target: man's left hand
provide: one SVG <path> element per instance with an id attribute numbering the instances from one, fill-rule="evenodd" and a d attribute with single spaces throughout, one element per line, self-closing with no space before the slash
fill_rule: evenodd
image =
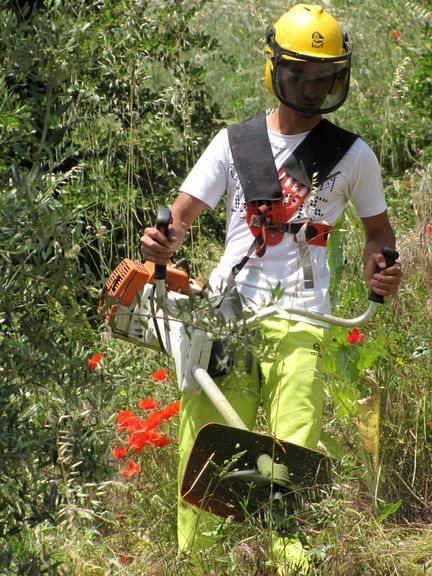
<path id="1" fill-rule="evenodd" d="M 401 264 L 397 262 L 390 267 L 386 268 L 386 262 L 384 256 L 380 253 L 373 253 L 370 257 L 365 270 L 366 280 L 369 288 L 379 295 L 384 296 L 388 296 L 396 293 L 401 282 L 402 274 Z M 375 271 L 377 267 L 381 268 L 379 272 Z"/>

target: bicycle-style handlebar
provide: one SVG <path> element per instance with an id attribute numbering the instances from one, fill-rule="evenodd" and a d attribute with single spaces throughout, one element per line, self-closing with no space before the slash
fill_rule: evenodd
<path id="1" fill-rule="evenodd" d="M 247 325 L 253 324 L 263 319 L 274 315 L 279 317 L 283 317 L 296 315 L 306 319 L 314 320 L 325 323 L 350 328 L 357 326 L 371 319 L 376 311 L 376 304 L 380 304 L 384 303 L 384 297 L 375 293 L 371 290 L 368 297 L 370 304 L 363 314 L 357 317 L 349 319 L 343 318 L 329 314 L 297 308 L 286 309 L 276 305 L 268 306 L 257 311 L 254 316 L 246 320 Z M 171 219 L 171 210 L 167 207 L 159 207 L 156 219 L 156 228 L 166 235 L 168 235 L 168 230 Z M 383 247 L 382 252 L 386 262 L 386 268 L 393 266 L 399 257 L 399 253 L 394 249 L 387 247 Z M 157 284 L 162 285 L 165 280 L 167 265 L 156 265 L 155 270 L 155 279 Z M 377 265 L 375 272 L 379 272 L 384 270 Z M 159 292 L 162 294 L 162 287 Z"/>
<path id="2" fill-rule="evenodd" d="M 246 321 L 246 324 L 253 324 L 265 318 L 275 315 L 279 317 L 283 317 L 296 315 L 304 318 L 318 321 L 329 324 L 336 325 L 348 328 L 353 328 L 371 319 L 376 311 L 377 304 L 384 304 L 384 297 L 375 293 L 371 290 L 368 297 L 370 304 L 363 314 L 354 318 L 348 319 L 328 314 L 297 308 L 286 309 L 275 305 L 266 307 L 260 310 L 251 318 Z M 399 253 L 395 250 L 388 247 L 383 247 L 382 252 L 386 262 L 386 268 L 393 266 L 399 257 Z M 379 272 L 384 270 L 377 265 L 375 272 Z"/>

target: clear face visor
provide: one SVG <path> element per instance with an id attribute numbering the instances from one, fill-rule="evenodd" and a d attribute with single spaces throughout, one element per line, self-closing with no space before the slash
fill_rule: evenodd
<path id="1" fill-rule="evenodd" d="M 344 41 L 345 54 L 339 57 L 325 58 L 318 58 L 282 49 L 274 40 L 269 43 L 273 50 L 272 64 L 273 62 L 272 81 L 273 91 L 279 100 L 287 106 L 303 114 L 310 115 L 332 112 L 341 106 L 347 97 L 349 89 L 351 53 L 350 47 L 345 36 Z"/>

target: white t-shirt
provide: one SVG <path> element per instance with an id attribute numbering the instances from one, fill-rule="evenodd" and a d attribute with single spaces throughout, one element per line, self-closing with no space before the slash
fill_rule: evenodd
<path id="1" fill-rule="evenodd" d="M 246 306 L 254 310 L 263 306 L 269 301 L 272 289 L 279 283 L 283 289 L 283 296 L 277 303 L 285 308 L 302 308 L 323 313 L 330 313 L 329 284 L 329 273 L 326 260 L 326 247 L 307 245 L 307 252 L 313 275 L 313 288 L 305 289 L 301 252 L 293 234 L 285 233 L 282 241 L 274 246 L 267 246 L 265 253 L 261 258 L 253 254 L 235 279 L 240 294 Z M 254 238 L 246 222 L 245 198 L 232 158 L 226 129 L 222 129 L 215 137 L 199 159 L 179 190 L 206 202 L 209 207 L 214 208 L 225 193 L 227 194 L 225 251 L 219 263 L 211 275 L 209 283 L 213 290 L 221 291 L 232 268 L 246 255 Z M 294 222 L 314 221 L 333 226 L 350 199 L 360 217 L 370 217 L 384 212 L 386 208 L 379 166 L 374 153 L 364 141 L 358 138 L 332 172 L 331 177 L 306 198 L 299 210 L 290 219 Z M 308 134 L 284 135 L 269 130 L 268 133 L 276 167 L 278 171 L 293 151 Z"/>

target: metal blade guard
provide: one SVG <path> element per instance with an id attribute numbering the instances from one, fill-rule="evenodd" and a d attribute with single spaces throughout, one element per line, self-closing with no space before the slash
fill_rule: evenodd
<path id="1" fill-rule="evenodd" d="M 303 505 L 304 501 L 319 500 L 326 492 L 330 483 L 331 459 L 319 452 L 290 443 L 278 440 L 273 437 L 235 428 L 221 424 L 212 423 L 204 426 L 199 432 L 186 468 L 181 487 L 181 498 L 189 503 L 214 514 L 224 517 L 232 516 L 239 523 L 249 517 L 260 515 L 272 500 L 275 508 L 281 499 L 292 509 Z M 288 467 L 289 479 L 289 486 L 280 486 L 276 482 L 264 477 L 258 472 L 256 462 L 261 454 L 270 454 L 275 464 L 283 464 Z"/>

